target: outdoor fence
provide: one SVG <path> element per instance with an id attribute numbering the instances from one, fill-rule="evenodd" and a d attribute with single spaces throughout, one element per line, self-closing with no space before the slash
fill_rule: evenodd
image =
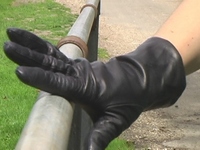
<path id="1" fill-rule="evenodd" d="M 84 140 L 92 125 L 92 123 L 88 115 L 80 108 L 74 104 L 69 102 L 65 99 L 61 97 L 50 94 L 42 91 L 39 95 L 36 102 L 33 107 L 29 117 L 26 123 L 22 132 L 19 140 L 15 148 L 17 150 L 81 150 L 83 146 Z M 74 59 L 81 57 L 85 57 L 90 61 L 94 61 L 97 59 L 98 45 L 98 30 L 99 26 L 100 4 L 100 0 L 88 0 L 86 4 L 82 8 L 80 14 L 67 35 L 67 36 L 59 41 L 58 46 L 61 52 L 62 52 L 68 57 Z"/>

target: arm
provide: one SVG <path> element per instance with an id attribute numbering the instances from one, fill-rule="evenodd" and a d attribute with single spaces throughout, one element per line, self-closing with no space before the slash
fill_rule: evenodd
<path id="1" fill-rule="evenodd" d="M 4 44 L 4 48 L 6 55 L 13 61 L 20 65 L 15 72 L 21 81 L 29 85 L 40 89 L 63 97 L 78 104 L 85 105 L 94 111 L 94 114 L 90 114 L 94 122 L 94 125 L 86 139 L 85 150 L 104 150 L 108 143 L 120 134 L 132 124 L 139 116 L 144 111 L 164 107 L 168 107 L 176 102 L 184 90 L 186 85 L 184 68 L 188 74 L 198 69 L 198 56 L 200 56 L 198 49 L 198 22 L 193 15 L 200 16 L 194 9 L 198 10 L 196 3 L 200 3 L 196 0 L 192 1 L 187 0 L 183 2 L 180 6 L 155 35 L 156 36 L 147 40 L 143 43 L 134 51 L 128 54 L 112 58 L 109 62 L 105 63 L 97 61 L 91 63 L 84 59 L 71 60 L 63 56 L 54 46 L 26 31 L 15 29 L 11 29 L 7 30 L 10 41 Z M 192 16 L 192 19 L 184 19 L 188 16 Z"/>
<path id="2" fill-rule="evenodd" d="M 200 1 L 198 0 L 184 0 L 169 18 L 161 27 L 154 36 L 160 37 L 166 39 L 172 43 L 177 49 L 179 52 L 181 56 L 183 61 L 186 74 L 187 75 L 199 69 L 200 67 L 200 15 L 200 8 L 199 10 L 200 5 Z"/>

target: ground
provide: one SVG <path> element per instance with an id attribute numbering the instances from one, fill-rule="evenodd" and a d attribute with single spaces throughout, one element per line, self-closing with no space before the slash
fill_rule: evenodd
<path id="1" fill-rule="evenodd" d="M 180 129 L 176 129 L 176 126 L 169 123 L 167 119 L 164 118 L 162 113 L 158 111 L 151 111 L 147 113 L 143 113 L 135 123 L 127 130 L 123 133 L 120 137 L 125 139 L 131 142 L 135 142 L 137 149 L 147 148 L 155 150 L 171 150 L 175 148 L 167 148 L 162 145 L 163 142 L 175 139 L 179 139 L 182 135 Z M 108 21 L 109 19 L 103 14 L 100 15 L 99 43 L 99 47 L 107 49 L 110 55 L 114 56 L 122 54 L 129 52 L 135 48 L 144 40 L 148 37 L 148 34 L 143 34 L 137 31 L 140 29 L 135 28 L 133 24 L 125 23 L 117 24 L 113 24 Z M 71 8 L 72 12 L 78 14 L 81 8 L 85 2 L 84 0 L 55 0 L 58 2 Z M 134 38 L 134 43 L 133 41 Z"/>

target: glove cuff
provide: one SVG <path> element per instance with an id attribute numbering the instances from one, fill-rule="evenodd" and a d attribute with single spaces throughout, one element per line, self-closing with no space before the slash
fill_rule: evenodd
<path id="1" fill-rule="evenodd" d="M 150 88 L 153 88 L 156 80 L 160 81 L 160 83 L 158 87 L 160 86 L 160 91 L 157 98 L 151 102 L 151 100 L 145 109 L 146 110 L 159 108 L 164 107 L 168 107 L 174 104 L 179 98 L 182 94 L 186 86 L 186 79 L 184 67 L 183 63 L 182 58 L 178 51 L 172 43 L 164 39 L 157 37 L 153 37 L 145 41 L 150 44 L 148 45 L 153 45 L 153 48 L 156 50 L 154 54 L 156 57 L 155 62 L 156 62 L 164 67 L 159 70 L 156 71 L 161 73 L 160 74 L 160 78 L 155 75 L 155 77 L 153 77 L 153 84 L 151 81 L 151 85 Z"/>
<path id="2" fill-rule="evenodd" d="M 152 37 L 147 40 L 142 44 L 134 51 L 126 55 L 120 56 L 116 58 L 119 61 L 127 63 L 130 68 L 129 69 L 130 74 L 129 77 L 131 77 L 131 70 L 138 70 L 136 71 L 138 81 L 131 81 L 139 84 L 134 86 L 133 91 L 139 91 L 137 89 L 143 89 L 140 96 L 140 102 L 144 109 L 144 111 L 163 107 L 167 107 L 173 105 L 178 99 L 180 97 L 186 86 L 186 80 L 184 68 L 181 56 L 177 50 L 173 45 L 173 44 L 166 40 L 158 37 Z M 141 96 L 142 98 L 144 100 L 141 100 Z"/>

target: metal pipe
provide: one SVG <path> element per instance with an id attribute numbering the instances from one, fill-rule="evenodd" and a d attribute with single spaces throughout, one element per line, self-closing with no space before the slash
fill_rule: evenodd
<path id="1" fill-rule="evenodd" d="M 30 115 L 22 132 L 19 140 L 14 150 L 65 150 L 68 148 L 71 150 L 74 145 L 69 148 L 68 143 L 72 135 L 71 129 L 73 116 L 74 112 L 74 108 L 73 104 L 71 104 L 65 99 L 61 97 L 49 94 L 50 93 L 41 92 L 38 99 L 34 105 Z M 83 40 L 87 44 L 92 26 L 95 18 L 95 12 L 94 8 L 88 6 L 84 8 L 74 24 L 68 34 L 68 36 L 76 36 Z M 71 43 L 67 43 L 59 47 L 60 51 L 64 53 L 68 57 L 74 59 L 81 57 L 83 57 L 83 52 L 81 48 L 75 44 Z M 98 8 L 99 0 L 88 0 L 87 4 L 91 4 Z M 80 119 L 85 116 L 82 115 Z"/>
<path id="2" fill-rule="evenodd" d="M 92 29 L 94 23 L 95 17 L 96 17 L 100 14 L 97 12 L 96 12 L 94 8 L 89 6 L 85 7 L 84 8 L 81 12 L 79 16 L 75 22 L 67 35 L 68 36 L 73 36 L 78 37 L 82 40 L 87 44 L 89 39 L 90 33 Z M 81 48 L 74 44 L 70 45 L 69 44 L 65 44 L 59 47 L 60 51 L 67 55 L 68 56 L 74 57 L 73 56 L 71 52 L 71 51 L 75 51 L 79 56 L 82 52 L 82 57 L 83 55 L 83 53 Z M 92 5 L 98 9 L 99 3 L 100 5 L 100 0 L 88 0 L 86 4 L 87 5 Z M 98 13 L 98 15 L 95 14 Z M 98 40 L 97 38 L 96 40 Z"/>
<path id="3" fill-rule="evenodd" d="M 66 149 L 68 143 L 66 141 L 70 140 L 69 139 L 71 125 L 73 113 L 73 108 L 71 104 L 67 102 L 64 98 L 59 97 L 48 94 L 38 99 L 33 108 L 29 117 L 28 121 L 27 121 L 20 138 L 15 149 L 18 150 L 62 150 Z"/>
<path id="4" fill-rule="evenodd" d="M 89 38 L 90 32 L 97 12 L 96 13 L 95 9 L 89 6 L 85 7 L 84 8 L 81 12 L 79 16 L 73 25 L 73 28 L 69 31 L 68 36 L 70 36 L 71 35 L 80 37 L 85 43 L 87 43 Z M 98 8 L 98 5 L 100 0 L 88 0 L 86 5 L 90 4 L 97 8 Z"/>

